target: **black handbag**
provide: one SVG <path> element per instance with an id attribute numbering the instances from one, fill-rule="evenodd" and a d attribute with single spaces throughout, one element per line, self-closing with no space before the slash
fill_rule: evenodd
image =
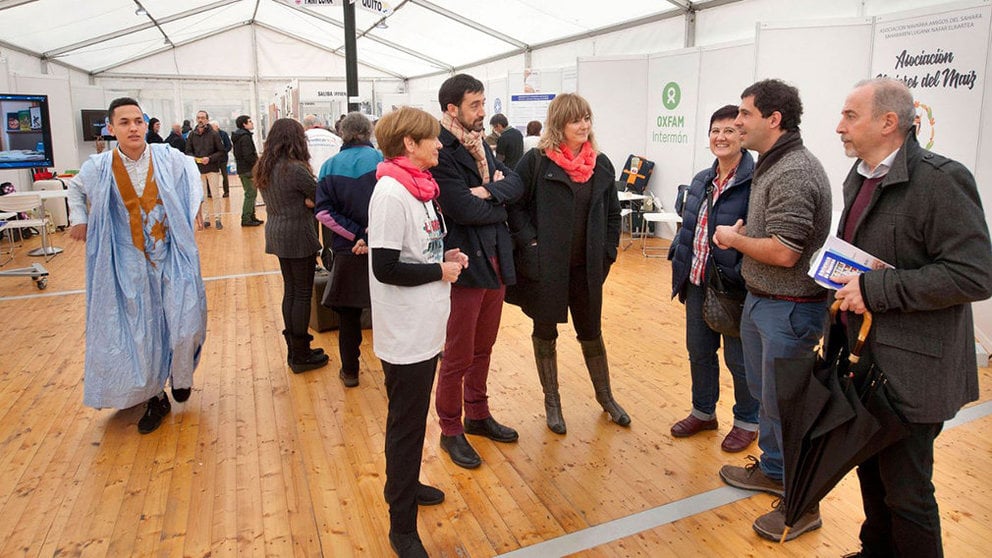
<path id="1" fill-rule="evenodd" d="M 740 326 L 744 303 L 747 292 L 745 286 L 729 279 L 719 267 L 712 255 L 713 242 L 709 240 L 711 251 L 708 256 L 707 269 L 704 284 L 705 291 L 702 312 L 704 320 L 711 329 L 723 335 L 734 337 L 740 337 Z M 707 214 L 711 214 L 712 196 L 712 185 L 707 190 L 706 204 Z"/>
<path id="2" fill-rule="evenodd" d="M 740 337 L 740 326 L 744 303 L 747 292 L 745 288 L 728 279 L 710 256 L 705 283 L 705 292 L 703 306 L 703 319 L 711 329 L 723 335 L 734 337 Z"/>

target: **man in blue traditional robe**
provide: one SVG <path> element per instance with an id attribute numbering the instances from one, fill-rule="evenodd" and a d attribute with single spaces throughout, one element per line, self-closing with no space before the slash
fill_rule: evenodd
<path id="1" fill-rule="evenodd" d="M 89 157 L 69 187 L 71 238 L 86 242 L 86 339 L 84 404 L 91 407 L 124 409 L 146 402 L 146 411 L 137 426 L 142 434 L 155 430 L 172 408 L 163 388 L 168 380 L 177 403 L 187 401 L 206 331 L 206 301 L 194 231 L 202 229 L 199 212 L 202 196 L 199 173 L 193 159 L 164 144 L 148 145 L 145 140 L 147 125 L 136 100 L 122 97 L 111 102 L 108 112 L 110 127 L 118 142 L 118 148 Z"/>

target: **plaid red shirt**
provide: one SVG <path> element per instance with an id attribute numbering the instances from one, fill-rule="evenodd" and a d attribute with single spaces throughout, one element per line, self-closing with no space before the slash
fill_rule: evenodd
<path id="1" fill-rule="evenodd" d="M 693 255 L 689 278 L 692 284 L 701 286 L 705 278 L 705 269 L 710 247 L 708 233 L 708 215 L 707 204 L 704 200 L 700 207 L 693 240 Z M 717 175 L 713 180 L 713 196 L 712 205 L 714 205 L 721 194 L 733 181 L 736 171 L 736 166 L 722 182 Z"/>

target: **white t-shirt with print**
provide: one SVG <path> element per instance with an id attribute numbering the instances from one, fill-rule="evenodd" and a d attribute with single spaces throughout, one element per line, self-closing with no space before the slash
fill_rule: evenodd
<path id="1" fill-rule="evenodd" d="M 450 284 L 440 280 L 414 287 L 390 285 L 378 282 L 370 265 L 369 273 L 374 333 L 373 344 L 375 354 L 381 359 L 392 364 L 413 364 L 427 360 L 440 353 L 444 346 L 446 325 L 450 309 Z M 369 207 L 368 245 L 371 249 L 384 248 L 400 251 L 399 261 L 405 263 L 442 263 L 444 254 L 442 225 L 431 202 L 422 202 L 413 197 L 397 180 L 387 176 L 380 179 L 375 186 Z"/>

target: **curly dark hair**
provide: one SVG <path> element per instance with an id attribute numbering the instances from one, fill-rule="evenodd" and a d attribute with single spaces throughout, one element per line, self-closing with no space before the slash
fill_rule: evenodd
<path id="1" fill-rule="evenodd" d="M 265 189 L 270 185 L 274 169 L 281 161 L 288 161 L 301 165 L 313 174 L 309 164 L 310 156 L 303 127 L 298 121 L 290 118 L 280 118 L 274 122 L 264 143 L 263 152 L 254 166 L 252 172 L 256 187 L 260 189 Z"/>
<path id="2" fill-rule="evenodd" d="M 777 79 L 766 79 L 755 83 L 745 89 L 741 95 L 741 99 L 753 96 L 755 106 L 766 119 L 774 112 L 779 112 L 781 116 L 781 129 L 785 131 L 798 132 L 803 108 L 799 93 L 797 88 Z"/>

